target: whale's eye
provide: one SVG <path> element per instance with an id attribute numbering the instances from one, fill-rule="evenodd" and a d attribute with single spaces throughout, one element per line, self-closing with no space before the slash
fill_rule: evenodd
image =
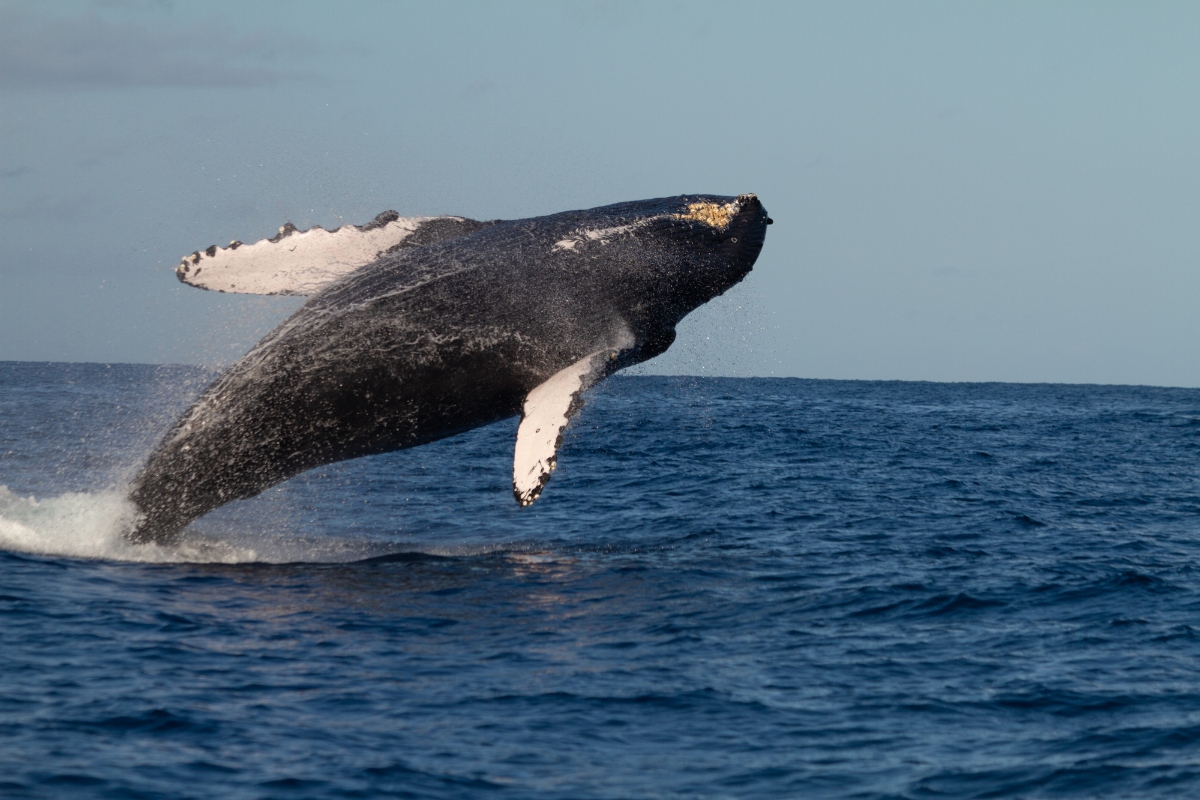
<path id="1" fill-rule="evenodd" d="M 737 243 L 738 240 L 737 237 L 732 237 L 731 240 L 732 243 Z"/>

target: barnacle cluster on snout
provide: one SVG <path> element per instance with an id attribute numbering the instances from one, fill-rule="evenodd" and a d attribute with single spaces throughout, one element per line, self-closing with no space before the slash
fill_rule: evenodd
<path id="1" fill-rule="evenodd" d="M 676 219 L 698 221 L 717 229 L 723 229 L 727 227 L 739 211 L 739 206 L 736 201 L 723 204 L 707 201 L 688 204 L 686 212 L 674 214 Z"/>

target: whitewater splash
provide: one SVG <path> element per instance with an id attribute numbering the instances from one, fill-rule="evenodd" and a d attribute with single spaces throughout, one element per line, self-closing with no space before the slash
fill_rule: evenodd
<path id="1" fill-rule="evenodd" d="M 290 529 L 289 524 L 240 526 L 208 526 L 202 531 L 191 525 L 170 545 L 132 543 L 127 537 L 137 514 L 124 489 L 89 492 L 72 492 L 45 499 L 21 496 L 0 484 L 0 551 L 19 552 L 35 555 L 143 563 L 260 564 L 334 564 L 406 556 L 467 557 L 502 553 L 518 562 L 541 554 L 540 546 L 511 541 L 487 544 L 431 544 L 391 539 L 377 540 L 323 534 L 310 536 Z M 252 543 L 253 547 L 238 543 L 240 539 Z"/>
<path id="2" fill-rule="evenodd" d="M 254 550 L 198 536 L 186 536 L 172 546 L 132 544 L 125 536 L 133 527 L 136 511 L 122 490 L 68 493 L 43 500 L 18 495 L 0 485 L 0 549 L 25 553 L 95 559 L 164 563 L 191 562 L 214 563 L 241 563 L 261 560 Z"/>

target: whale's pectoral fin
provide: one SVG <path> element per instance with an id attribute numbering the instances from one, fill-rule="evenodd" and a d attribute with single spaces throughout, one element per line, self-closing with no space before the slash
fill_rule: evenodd
<path id="1" fill-rule="evenodd" d="M 606 363 L 617 355 L 617 350 L 604 350 L 590 355 L 562 370 L 530 392 L 524 403 L 522 419 L 518 429 L 513 468 L 513 489 L 516 500 L 523 507 L 531 505 L 538 497 L 556 466 L 556 451 L 561 443 L 563 431 L 571 419 L 583 406 L 583 393 L 603 377 Z"/>
<path id="2" fill-rule="evenodd" d="M 275 237 L 248 244 L 235 241 L 225 248 L 213 246 L 185 257 L 176 269 L 176 276 L 185 284 L 213 291 L 268 295 L 311 295 L 338 278 L 375 261 L 387 253 L 467 234 L 490 223 L 458 217 L 401 217 L 396 211 L 385 211 L 363 226 L 348 224 L 331 230 L 315 227 L 301 231 L 290 223 L 283 226 Z"/>

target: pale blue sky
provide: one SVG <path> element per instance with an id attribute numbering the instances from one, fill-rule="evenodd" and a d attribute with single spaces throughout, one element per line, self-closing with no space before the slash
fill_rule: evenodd
<path id="1" fill-rule="evenodd" d="M 0 359 L 214 363 L 232 360 L 296 305 L 295 301 L 210 294 L 179 285 L 171 271 L 182 255 L 210 244 L 261 239 L 289 220 L 302 227 L 366 221 L 382 210 L 511 218 L 684 192 L 759 193 L 775 220 L 757 267 L 744 284 L 685 322 L 678 345 L 651 368 L 673 372 L 877 379 L 1045 381 L 1200 385 L 1200 3 L 1178 3 L 679 3 L 109 2 L 0 2 Z"/>

